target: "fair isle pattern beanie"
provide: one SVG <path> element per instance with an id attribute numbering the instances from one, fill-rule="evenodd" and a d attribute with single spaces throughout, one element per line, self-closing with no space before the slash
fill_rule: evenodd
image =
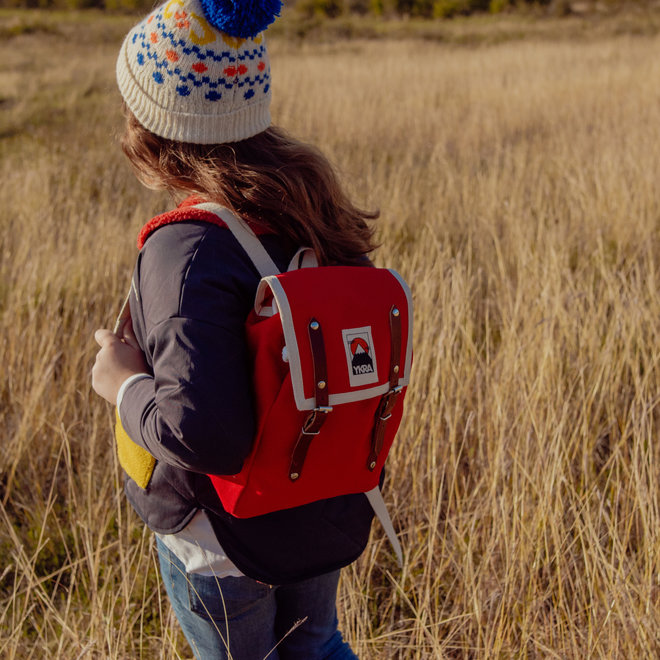
<path id="1" fill-rule="evenodd" d="M 270 124 L 270 68 L 263 31 L 280 12 L 281 0 L 169 0 L 156 9 L 129 32 L 121 48 L 116 68 L 119 90 L 129 108 L 143 126 L 157 135 L 171 140 L 201 144 L 217 144 L 243 140 L 265 130 Z"/>

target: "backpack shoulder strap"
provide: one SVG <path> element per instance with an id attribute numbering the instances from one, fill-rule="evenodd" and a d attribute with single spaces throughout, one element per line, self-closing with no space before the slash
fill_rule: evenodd
<path id="1" fill-rule="evenodd" d="M 398 563 L 399 567 L 403 567 L 403 560 L 402 549 L 394 528 L 381 492 L 379 487 L 378 486 L 365 493 L 376 515 L 381 523 L 388 538 L 394 550 Z"/>
<path id="2" fill-rule="evenodd" d="M 248 225 L 240 218 L 234 214 L 228 209 L 216 203 L 209 202 L 196 205 L 195 207 L 215 214 L 223 221 L 249 257 L 258 271 L 261 277 L 279 274 L 280 271 L 264 247 L 259 239 Z"/>

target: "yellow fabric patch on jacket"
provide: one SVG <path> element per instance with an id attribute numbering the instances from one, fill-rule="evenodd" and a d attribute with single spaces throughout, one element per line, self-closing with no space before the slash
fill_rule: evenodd
<path id="1" fill-rule="evenodd" d="M 116 413 L 115 436 L 119 461 L 121 466 L 131 479 L 142 489 L 146 489 L 152 475 L 156 461 L 156 459 L 146 450 L 132 441 L 126 432 L 121 422 L 118 409 L 116 409 Z"/>

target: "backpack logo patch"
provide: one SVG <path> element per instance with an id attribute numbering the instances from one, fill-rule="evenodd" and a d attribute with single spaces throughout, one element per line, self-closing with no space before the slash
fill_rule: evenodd
<path id="1" fill-rule="evenodd" d="M 378 382 L 377 367 L 371 330 L 371 325 L 359 328 L 341 330 L 346 354 L 350 386 L 355 387 Z"/>

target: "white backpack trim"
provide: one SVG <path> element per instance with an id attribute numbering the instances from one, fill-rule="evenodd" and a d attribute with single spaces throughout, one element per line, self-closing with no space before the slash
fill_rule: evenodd
<path id="1" fill-rule="evenodd" d="M 318 267 L 318 261 L 315 253 L 312 248 L 305 247 L 301 247 L 292 258 L 287 269 L 287 272 L 303 268 Z"/>

